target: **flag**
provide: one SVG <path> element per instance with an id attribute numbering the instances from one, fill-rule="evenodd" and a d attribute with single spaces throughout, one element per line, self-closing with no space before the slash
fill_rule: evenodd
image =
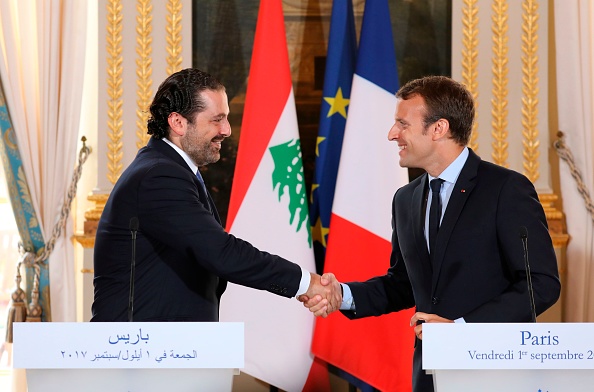
<path id="1" fill-rule="evenodd" d="M 394 121 L 398 83 L 396 60 L 387 0 L 366 1 L 364 13 L 355 74 L 353 79 L 348 116 L 343 143 L 333 205 L 324 271 L 334 272 L 340 281 L 361 281 L 387 272 L 391 248 L 391 204 L 393 195 L 397 189 L 408 182 L 407 171 L 399 166 L 397 145 L 388 141 L 387 134 Z M 350 320 L 339 314 L 332 314 L 328 319 L 318 319 L 312 348 L 315 355 L 381 390 L 394 391 L 411 391 L 412 359 L 414 335 L 408 324 L 414 310 L 408 310 L 378 317 Z"/>
<path id="2" fill-rule="evenodd" d="M 352 79 L 355 69 L 357 45 L 352 0 L 340 0 L 333 3 L 328 44 L 319 130 L 316 145 L 316 159 L 315 168 L 311 191 L 312 202 L 310 210 L 310 216 L 317 271 L 322 273 L 324 262 L 337 174 L 350 99 Z"/>
<path id="3" fill-rule="evenodd" d="M 350 98 L 352 81 L 356 62 L 357 40 L 354 20 L 352 0 L 339 0 L 333 2 L 328 44 L 318 135 L 316 143 L 316 161 L 311 193 L 310 219 L 312 226 L 312 234 L 317 273 L 323 272 L 335 188 Z M 364 391 L 372 388 L 337 368 L 335 374 Z M 320 367 L 328 367 L 319 358 L 314 358 Z"/>
<path id="4" fill-rule="evenodd" d="M 315 267 L 294 96 L 292 85 L 281 0 L 261 0 L 259 10 L 234 177 L 227 222 L 227 231 L 248 241 L 260 249 L 276 254 L 299 264 L 308 271 L 314 271 Z M 295 299 L 289 299 L 266 292 L 230 284 L 221 300 L 221 321 L 240 321 L 245 323 L 245 367 L 242 371 L 286 391 L 297 392 L 303 389 L 312 365 L 311 343 L 315 317 Z"/>

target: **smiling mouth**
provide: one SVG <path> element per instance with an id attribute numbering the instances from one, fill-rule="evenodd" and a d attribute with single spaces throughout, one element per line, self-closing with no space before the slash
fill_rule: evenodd
<path id="1" fill-rule="evenodd" d="M 407 146 L 405 145 L 398 145 L 398 147 L 400 151 L 405 150 Z"/>

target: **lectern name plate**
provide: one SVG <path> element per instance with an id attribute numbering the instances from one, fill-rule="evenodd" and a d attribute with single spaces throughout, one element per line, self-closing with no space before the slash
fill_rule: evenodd
<path id="1" fill-rule="evenodd" d="M 594 324 L 587 323 L 481 323 L 453 324 L 427 323 L 423 325 L 423 369 L 594 369 Z"/>
<path id="2" fill-rule="evenodd" d="M 229 323 L 163 322 L 135 323 L 119 322 L 115 323 L 14 323 L 14 367 L 19 368 L 37 369 L 84 368 L 244 368 L 244 323 Z"/>

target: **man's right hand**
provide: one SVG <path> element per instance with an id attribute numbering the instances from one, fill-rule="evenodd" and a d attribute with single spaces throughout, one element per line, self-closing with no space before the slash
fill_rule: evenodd
<path id="1" fill-rule="evenodd" d="M 306 293 L 298 297 L 299 301 L 303 302 L 304 306 L 310 310 L 316 316 L 326 317 L 331 313 L 339 309 L 342 302 L 342 289 L 340 284 L 333 273 L 326 273 L 320 277 L 319 275 L 312 273 L 310 287 Z"/>

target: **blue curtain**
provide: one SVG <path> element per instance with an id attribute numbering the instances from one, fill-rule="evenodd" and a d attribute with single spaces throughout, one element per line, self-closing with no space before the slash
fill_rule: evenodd
<path id="1" fill-rule="evenodd" d="M 42 252 L 45 244 L 36 214 L 31 202 L 31 198 L 27 181 L 25 175 L 17 142 L 10 118 L 1 80 L 0 81 L 0 153 L 4 169 L 11 203 L 21 240 L 25 250 L 37 254 Z M 51 321 L 49 289 L 49 277 L 48 260 L 40 264 L 39 297 L 39 304 L 42 308 L 42 321 Z M 26 267 L 27 297 L 30 301 L 35 269 Z"/>

